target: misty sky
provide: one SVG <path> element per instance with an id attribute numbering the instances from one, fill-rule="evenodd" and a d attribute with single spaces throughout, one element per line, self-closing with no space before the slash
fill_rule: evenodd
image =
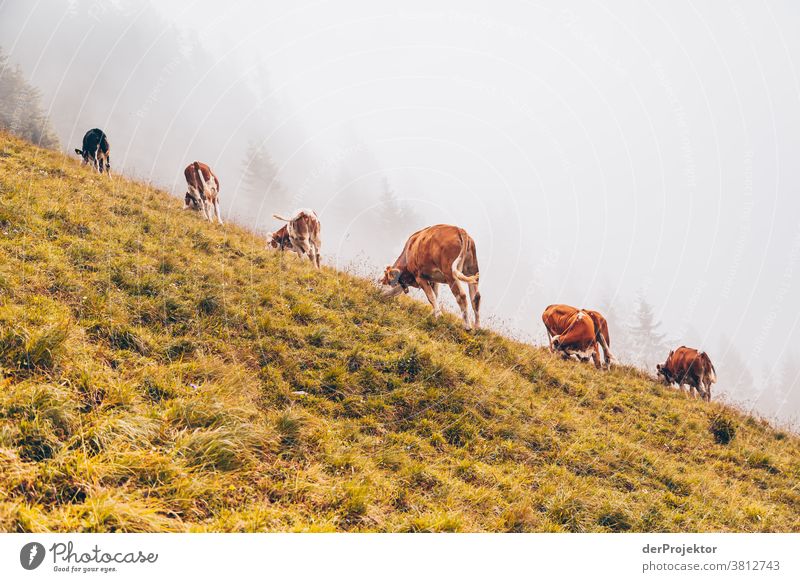
<path id="1" fill-rule="evenodd" d="M 270 149 L 296 206 L 314 206 L 323 220 L 325 262 L 343 266 L 360 257 L 373 266 L 392 262 L 404 241 L 391 250 L 364 245 L 375 228 L 371 212 L 381 178 L 387 176 L 399 198 L 415 208 L 424 224 L 453 223 L 466 227 L 478 244 L 484 316 L 496 325 L 542 342 L 541 311 L 550 303 L 562 302 L 587 307 L 609 305 L 625 321 L 639 292 L 648 299 L 672 341 L 706 349 L 720 368 L 732 346 L 761 385 L 783 360 L 800 354 L 797 299 L 800 295 L 800 38 L 796 33 L 800 6 L 792 2 L 579 2 L 445 2 L 307 1 L 229 2 L 199 1 L 156 4 L 166 20 L 208 49 L 208 70 L 233 74 L 226 87 L 211 87 L 215 75 L 201 76 L 174 99 L 180 109 L 192 97 L 216 90 L 227 96 L 205 111 L 193 111 L 198 127 L 176 159 L 202 159 L 229 170 L 222 176 L 222 203 L 259 228 L 271 228 L 270 213 L 288 209 L 235 206 L 242 145 L 236 136 L 260 117 L 267 119 L 257 138 Z M 0 45 L 43 91 L 46 106 L 54 106 L 69 84 L 69 47 L 48 45 L 53 27 L 68 26 L 68 19 L 39 24 L 49 2 L 0 2 Z M 151 151 L 139 145 L 128 148 L 108 130 L 120 164 L 181 193 L 182 167 L 177 161 L 167 171 L 150 159 L 168 148 L 157 138 Z M 66 150 L 93 122 L 84 111 L 79 120 L 55 120 Z M 113 39 L 97 48 L 97 75 L 116 74 Z M 157 86 L 170 60 L 163 56 L 153 73 L 131 72 L 145 89 Z M 250 110 L 225 103 L 245 89 L 259 96 Z M 109 125 L 128 112 L 108 106 L 98 123 Z M 166 96 L 160 95 L 148 105 L 149 116 L 168 105 Z M 800 377 L 782 378 L 786 388 L 800 395 Z M 205 129 L 215 137 L 193 148 Z M 47 62 L 59 62 L 58 84 Z M 331 210 L 345 203 L 347 215 Z M 75 33 L 76 47 L 86 37 Z"/>

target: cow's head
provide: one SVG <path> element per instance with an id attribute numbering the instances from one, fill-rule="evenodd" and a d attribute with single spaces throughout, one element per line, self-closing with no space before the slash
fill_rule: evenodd
<path id="1" fill-rule="evenodd" d="M 188 190 L 185 194 L 184 205 L 183 210 L 194 210 L 198 211 L 201 210 L 201 205 L 202 201 L 191 193 Z"/>
<path id="2" fill-rule="evenodd" d="M 267 248 L 284 250 L 293 248 L 290 237 L 288 236 L 287 229 L 284 227 L 275 232 L 268 232 L 266 236 L 267 240 Z"/>
<path id="3" fill-rule="evenodd" d="M 666 367 L 666 362 L 663 364 L 657 364 L 656 366 L 657 374 L 657 378 L 666 385 L 670 385 L 672 383 L 671 376 L 669 372 Z"/>
<path id="4" fill-rule="evenodd" d="M 88 152 L 77 148 L 73 151 L 82 158 L 82 162 L 84 165 L 89 163 L 90 161 L 91 154 Z"/>
<path id="5" fill-rule="evenodd" d="M 383 277 L 378 280 L 380 284 L 386 287 L 383 291 L 384 296 L 393 297 L 404 291 L 403 287 L 400 283 L 400 279 L 402 274 L 401 270 L 391 266 L 387 265 L 384 271 Z"/>
<path id="6" fill-rule="evenodd" d="M 671 350 L 666 360 L 663 364 L 656 364 L 657 378 L 659 379 L 666 385 L 671 385 L 675 380 L 672 374 L 669 369 L 668 365 L 674 354 L 674 350 Z"/>

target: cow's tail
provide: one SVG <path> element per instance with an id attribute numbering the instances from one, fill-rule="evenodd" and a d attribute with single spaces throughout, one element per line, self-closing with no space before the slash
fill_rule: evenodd
<path id="1" fill-rule="evenodd" d="M 468 283 L 477 283 L 479 279 L 479 273 L 477 273 L 473 276 L 467 276 L 463 274 L 462 270 L 464 266 L 469 248 L 468 247 L 468 238 L 463 230 L 459 234 L 461 241 L 461 249 L 459 254 L 454 261 L 452 265 L 452 271 L 454 276 L 459 280 Z"/>
<path id="2" fill-rule="evenodd" d="M 596 335 L 596 339 L 602 348 L 603 350 L 605 363 L 609 365 L 616 362 L 616 358 L 610 350 L 610 338 L 606 339 L 607 329 L 605 326 L 597 326 Z"/>
<path id="3" fill-rule="evenodd" d="M 715 369 L 712 362 L 708 356 L 705 352 L 701 352 L 700 354 L 708 365 L 707 371 L 705 375 L 704 382 L 707 385 L 717 382 L 717 378 Z"/>
<path id="4" fill-rule="evenodd" d="M 199 182 L 202 185 L 201 196 L 205 200 L 206 183 L 203 177 L 200 167 L 199 163 L 196 161 L 192 163 Z"/>
<path id="5" fill-rule="evenodd" d="M 291 219 L 286 218 L 276 214 L 271 215 L 276 219 L 279 220 L 286 222 L 291 222 Z"/>

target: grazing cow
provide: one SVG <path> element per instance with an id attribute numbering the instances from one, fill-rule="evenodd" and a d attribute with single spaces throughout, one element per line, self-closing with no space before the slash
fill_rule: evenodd
<path id="1" fill-rule="evenodd" d="M 551 342 L 553 337 L 563 332 L 569 324 L 572 315 L 579 311 L 583 311 L 591 317 L 595 328 L 597 342 L 603 349 L 604 362 L 607 367 L 616 362 L 616 357 L 610 352 L 610 339 L 607 322 L 604 316 L 598 312 L 593 310 L 580 310 L 572 306 L 561 304 L 555 304 L 547 307 L 541 316 L 547 332 L 551 351 L 554 349 Z"/>
<path id="2" fill-rule="evenodd" d="M 711 385 L 717 381 L 714 367 L 706 353 L 692 348 L 681 346 L 675 350 L 671 351 L 666 361 L 656 366 L 658 376 L 667 385 L 677 384 L 682 389 L 684 384 L 689 385 L 689 393 L 696 398 L 698 393 L 704 401 L 711 401 Z"/>
<path id="3" fill-rule="evenodd" d="M 291 250 L 293 249 L 290 238 L 288 234 L 288 225 L 284 225 L 277 231 L 268 233 L 268 239 L 267 244 L 275 249 L 279 249 L 282 251 L 287 249 Z"/>
<path id="4" fill-rule="evenodd" d="M 199 210 L 208 221 L 213 222 L 212 211 L 219 223 L 223 224 L 220 213 L 219 200 L 220 182 L 207 164 L 196 161 L 185 167 L 184 173 L 188 186 L 188 190 L 185 195 L 184 209 Z"/>
<path id="5" fill-rule="evenodd" d="M 438 283 L 448 284 L 456 299 L 461 310 L 464 325 L 467 330 L 471 329 L 466 296 L 459 282 L 467 282 L 474 316 L 474 327 L 479 329 L 480 323 L 479 315 L 480 295 L 478 288 L 479 270 L 474 242 L 464 229 L 449 225 L 435 225 L 416 232 L 409 237 L 402 252 L 393 265 L 387 266 L 379 283 L 389 287 L 384 290 L 384 295 L 391 297 L 407 291 L 409 287 L 420 287 L 433 307 L 435 317 L 442 313 L 438 301 Z"/>
<path id="6" fill-rule="evenodd" d="M 106 134 L 97 127 L 86 132 L 83 138 L 82 149 L 75 149 L 75 151 L 82 159 L 84 165 L 91 163 L 98 172 L 102 174 L 104 170 L 108 174 L 110 171 L 110 146 Z"/>
<path id="7" fill-rule="evenodd" d="M 550 341 L 551 349 L 561 352 L 564 359 L 574 355 L 582 361 L 592 359 L 596 368 L 602 368 L 597 340 L 598 332 L 593 319 L 587 311 L 577 310 L 570 315 L 564 315 L 562 309 L 562 314 L 553 316 L 552 320 L 562 324 L 566 324 L 562 331 L 552 336 Z M 547 309 L 543 315 L 543 321 L 547 313 Z M 550 306 L 554 307 L 569 307 L 567 306 Z M 548 334 L 552 333 L 548 328 Z"/>
<path id="8" fill-rule="evenodd" d="M 320 260 L 321 240 L 320 236 L 321 226 L 316 213 L 310 209 L 298 209 L 292 218 L 286 218 L 273 213 L 274 218 L 288 223 L 276 232 L 267 233 L 268 245 L 277 248 L 294 250 L 300 257 L 307 255 L 318 270 L 320 266 Z"/>

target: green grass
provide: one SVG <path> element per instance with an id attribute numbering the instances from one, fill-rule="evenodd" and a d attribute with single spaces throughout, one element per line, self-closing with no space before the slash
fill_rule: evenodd
<path id="1" fill-rule="evenodd" d="M 370 282 L 265 250 L 263 240 L 237 225 L 211 226 L 180 208 L 180 201 L 150 187 L 118 177 L 99 177 L 65 157 L 0 135 L 0 531 L 800 531 L 800 440 L 720 404 L 693 401 L 628 367 L 599 373 L 590 366 L 554 359 L 543 349 L 514 342 L 488 331 L 466 334 L 452 315 L 434 321 L 427 305 L 406 297 L 385 301 Z"/>

